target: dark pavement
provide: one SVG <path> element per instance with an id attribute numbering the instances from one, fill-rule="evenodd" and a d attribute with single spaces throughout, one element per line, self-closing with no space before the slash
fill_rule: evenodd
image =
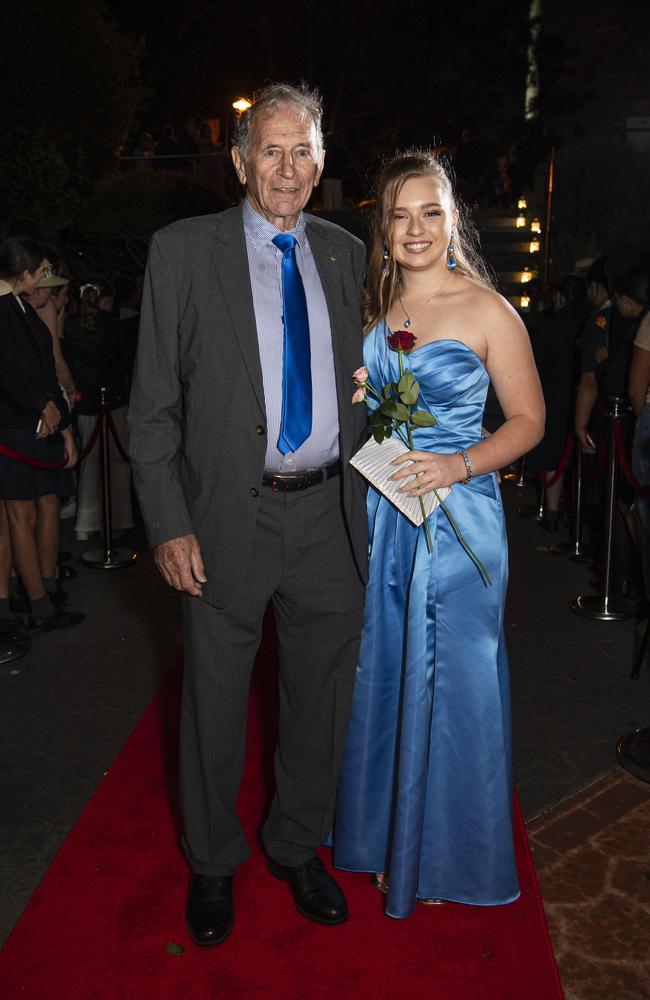
<path id="1" fill-rule="evenodd" d="M 76 628 L 35 638 L 25 659 L 0 666 L 0 751 L 4 764 L 0 781 L 0 942 L 6 938 L 64 838 L 181 650 L 179 600 L 158 576 L 137 529 L 117 544 L 131 543 L 141 552 L 138 562 L 127 569 L 107 571 L 82 567 L 77 557 L 98 544 L 73 542 L 72 521 L 63 521 L 62 547 L 73 550 L 79 578 L 69 583 L 70 605 L 87 613 L 85 623 Z M 568 613 L 567 602 L 577 594 L 590 592 L 587 567 L 541 549 L 551 540 L 567 540 L 562 531 L 551 539 L 534 521 L 519 517 L 514 506 L 534 501 L 533 490 L 503 483 L 503 495 L 508 512 L 511 559 L 511 578 L 506 624 L 511 664 L 515 777 L 527 821 L 616 770 L 615 740 L 637 726 L 650 725 L 649 672 L 645 669 L 638 683 L 629 679 L 635 639 L 634 619 L 621 623 L 586 622 Z M 467 608 L 467 629 L 471 629 L 472 608 Z"/>

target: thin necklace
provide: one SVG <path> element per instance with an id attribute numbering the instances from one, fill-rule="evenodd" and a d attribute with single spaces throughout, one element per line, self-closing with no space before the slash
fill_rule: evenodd
<path id="1" fill-rule="evenodd" d="M 416 315 L 423 309 L 425 305 L 437 296 L 441 292 L 450 276 L 451 272 L 448 272 L 445 278 L 437 290 L 433 293 L 410 315 L 407 311 L 402 299 L 401 295 L 398 290 L 398 298 L 406 318 L 404 322 L 404 328 L 409 329 L 412 324 L 412 317 Z"/>

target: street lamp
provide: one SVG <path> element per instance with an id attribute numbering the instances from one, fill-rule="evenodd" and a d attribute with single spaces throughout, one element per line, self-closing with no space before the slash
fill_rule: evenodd
<path id="1" fill-rule="evenodd" d="M 248 110 L 252 107 L 252 102 L 246 98 L 241 97 L 233 101 L 232 104 L 233 109 L 240 114 L 241 114 Z"/>

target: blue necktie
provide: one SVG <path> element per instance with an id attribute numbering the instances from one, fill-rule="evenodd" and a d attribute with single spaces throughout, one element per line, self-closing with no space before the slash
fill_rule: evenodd
<path id="1" fill-rule="evenodd" d="M 296 238 L 288 233 L 280 233 L 272 241 L 283 253 L 282 274 L 284 341 L 282 410 L 278 449 L 283 454 L 296 451 L 309 436 L 312 428 L 312 395 L 310 339 L 307 306 L 303 283 L 295 257 Z"/>

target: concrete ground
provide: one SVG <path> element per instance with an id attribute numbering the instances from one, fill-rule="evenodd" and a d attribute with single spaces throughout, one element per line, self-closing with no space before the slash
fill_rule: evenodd
<path id="1" fill-rule="evenodd" d="M 77 557 L 98 545 L 73 541 L 72 521 L 63 521 L 62 547 L 73 551 L 79 578 L 69 583 L 70 606 L 86 612 L 86 623 L 76 628 L 35 638 L 26 658 L 0 667 L 0 752 L 4 764 L 0 778 L 0 942 L 6 938 L 65 837 L 181 649 L 179 601 L 158 576 L 138 529 L 117 544 L 136 546 L 141 556 L 129 569 L 106 571 L 81 566 Z M 511 660 L 513 711 L 513 739 L 516 780 L 526 820 L 533 820 L 616 770 L 615 739 L 633 728 L 650 725 L 649 673 L 646 668 L 637 683 L 629 679 L 635 640 L 634 619 L 619 623 L 586 622 L 570 614 L 566 606 L 571 597 L 590 592 L 587 567 L 547 551 L 549 538 L 534 520 L 518 516 L 515 506 L 535 501 L 531 486 L 520 490 L 506 481 L 502 487 L 508 515 L 512 575 L 505 623 Z M 467 608 L 467 628 L 471 629 L 472 608 Z"/>

